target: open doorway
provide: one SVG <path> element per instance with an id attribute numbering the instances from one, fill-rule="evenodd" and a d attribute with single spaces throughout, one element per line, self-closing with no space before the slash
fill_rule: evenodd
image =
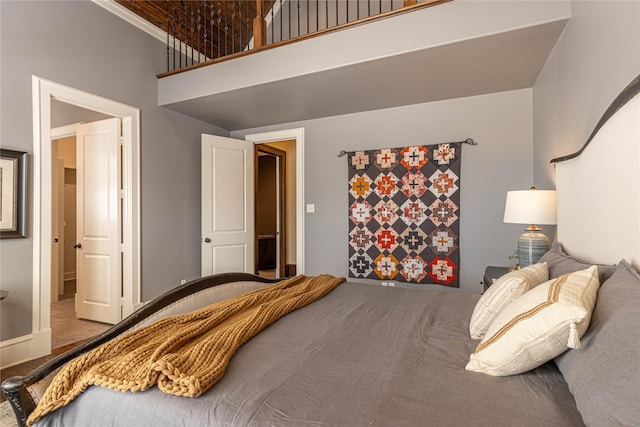
<path id="1" fill-rule="evenodd" d="M 296 276 L 297 213 L 296 162 L 296 139 L 279 140 L 255 144 L 256 193 L 255 212 L 256 224 L 255 228 L 256 268 L 256 274 L 269 278 L 278 278 Z"/>
<path id="2" fill-rule="evenodd" d="M 245 140 L 202 134 L 202 237 L 202 276 L 237 271 L 256 273 L 255 254 L 255 170 L 254 165 L 256 145 L 268 143 L 287 152 L 287 197 L 286 250 L 285 275 L 304 274 L 304 162 L 296 159 L 304 159 L 304 128 L 286 130 L 246 135 Z M 284 149 L 278 146 L 285 143 Z"/>
<path id="3" fill-rule="evenodd" d="M 77 209 L 77 133 L 83 122 L 90 122 L 111 118 L 107 116 L 59 102 L 52 101 L 52 124 L 80 121 L 79 122 L 51 129 L 52 145 L 52 222 L 53 236 L 52 249 L 51 306 L 50 312 L 51 342 L 51 351 L 84 341 L 105 331 L 110 325 L 106 323 L 79 318 L 76 308 L 78 292 L 77 235 L 78 224 Z"/>
<path id="4" fill-rule="evenodd" d="M 117 317 L 121 318 L 133 312 L 140 304 L 140 132 L 140 110 L 136 108 L 73 88 L 34 76 L 32 80 L 34 97 L 33 110 L 34 135 L 33 170 L 33 228 L 34 254 L 33 307 L 34 311 L 32 333 L 29 339 L 21 343 L 25 358 L 38 358 L 51 353 L 51 325 L 52 277 L 54 273 L 53 228 L 53 187 L 51 183 L 53 175 L 53 148 L 51 131 L 56 125 L 52 120 L 53 102 L 59 102 L 116 118 L 120 121 L 121 143 L 116 147 L 122 157 L 120 200 L 122 206 L 121 233 L 121 286 L 118 291 L 122 297 L 117 300 Z"/>
<path id="5" fill-rule="evenodd" d="M 287 253 L 286 242 L 286 229 L 287 219 L 286 205 L 287 201 L 286 192 L 287 177 L 286 170 L 286 151 L 278 149 L 268 144 L 256 144 L 255 149 L 255 192 L 256 196 L 255 203 L 255 270 L 258 275 L 267 278 L 277 278 L 284 277 L 285 268 L 284 267 Z"/>
<path id="6" fill-rule="evenodd" d="M 304 233 L 305 223 L 304 202 L 305 198 L 304 193 L 304 128 L 294 128 L 246 135 L 244 139 L 258 145 L 266 144 L 287 152 L 287 158 L 286 167 L 287 171 L 286 198 L 287 202 L 285 207 L 287 220 L 285 231 L 286 237 L 286 255 L 284 277 L 294 276 L 305 273 L 305 248 Z"/>

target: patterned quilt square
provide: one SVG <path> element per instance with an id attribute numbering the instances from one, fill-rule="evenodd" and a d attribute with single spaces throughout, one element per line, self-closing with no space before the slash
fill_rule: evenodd
<path id="1" fill-rule="evenodd" d="M 459 288 L 458 275 L 460 264 L 459 239 L 461 142 L 433 145 L 420 145 L 349 153 L 348 160 L 349 168 L 349 277 L 425 284 L 438 284 Z"/>

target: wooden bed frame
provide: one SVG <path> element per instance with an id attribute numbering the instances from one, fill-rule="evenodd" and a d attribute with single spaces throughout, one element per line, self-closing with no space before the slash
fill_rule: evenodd
<path id="1" fill-rule="evenodd" d="M 640 261 L 640 168 L 640 78 L 639 75 L 616 99 L 605 113 L 585 145 L 578 153 L 551 161 L 556 165 L 558 195 L 558 237 L 568 251 L 590 262 L 615 264 L 623 257 L 637 268 Z M 25 425 L 26 420 L 36 405 L 34 397 L 43 391 L 53 373 L 70 360 L 129 330 L 154 319 L 158 312 L 169 310 L 189 299 L 197 305 L 200 292 L 217 292 L 214 298 L 227 298 L 277 281 L 242 273 L 230 273 L 201 278 L 176 288 L 155 299 L 102 334 L 74 349 L 51 360 L 24 377 L 11 377 L 1 384 L 2 392 L 13 407 L 20 425 Z M 590 144 L 595 135 L 607 133 L 606 144 Z M 610 145 L 616 141 L 616 159 L 606 158 L 611 151 Z M 618 126 L 620 119 L 626 123 L 621 132 Z M 599 170 L 602 174 L 593 180 L 595 170 Z M 611 183 L 616 183 L 616 191 L 611 191 Z M 590 194 L 584 195 L 585 186 L 590 189 Z M 617 145 L 620 140 L 627 142 Z M 623 159 L 623 167 L 618 163 Z M 239 282 L 248 283 L 244 287 Z"/>
<path id="2" fill-rule="evenodd" d="M 255 275 L 242 273 L 226 273 L 197 279 L 173 289 L 151 301 L 120 322 L 99 335 L 75 348 L 52 359 L 25 376 L 8 378 L 2 383 L 1 390 L 14 410 L 19 426 L 25 426 L 29 414 L 35 409 L 36 403 L 34 399 L 33 392 L 40 394 L 48 386 L 48 381 L 42 384 L 50 374 L 58 369 L 69 361 L 82 354 L 87 352 L 133 328 L 143 324 L 162 310 L 169 308 L 188 297 L 208 290 L 219 289 L 229 284 L 242 282 L 267 284 L 277 282 L 277 279 L 266 279 Z M 235 288 L 227 292 L 221 291 L 220 300 L 245 292 L 247 288 Z M 29 390 L 32 388 L 42 391 Z"/>

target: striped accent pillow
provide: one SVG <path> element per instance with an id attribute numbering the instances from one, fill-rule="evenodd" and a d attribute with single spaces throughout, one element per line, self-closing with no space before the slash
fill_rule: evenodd
<path id="1" fill-rule="evenodd" d="M 550 280 L 527 292 L 505 308 L 496 318 L 470 358 L 465 369 L 495 376 L 513 375 L 528 371 L 548 361 L 562 353 L 570 347 L 579 347 L 579 339 L 587 330 L 595 304 L 599 285 L 597 266 L 592 266 L 584 270 L 566 274 L 556 279 Z"/>
<path id="2" fill-rule="evenodd" d="M 507 273 L 496 280 L 485 292 L 478 301 L 475 307 L 471 318 L 469 330 L 472 339 L 482 339 L 490 326 L 499 313 L 510 304 L 526 292 L 535 287 L 550 279 L 546 263 L 540 263 Z"/>

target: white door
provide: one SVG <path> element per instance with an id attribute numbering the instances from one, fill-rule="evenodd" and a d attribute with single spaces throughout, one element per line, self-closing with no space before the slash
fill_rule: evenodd
<path id="1" fill-rule="evenodd" d="M 254 150 L 252 142 L 202 134 L 202 272 L 203 276 L 227 272 L 244 272 L 253 273 L 254 267 Z"/>
<path id="2" fill-rule="evenodd" d="M 77 241 L 76 245 L 77 273 L 77 290 L 75 302 L 76 314 L 80 318 L 114 324 L 120 320 L 122 286 L 121 263 L 120 200 L 121 176 L 119 168 L 120 142 L 120 118 L 112 118 L 91 123 L 80 125 L 77 131 L 76 158 L 77 166 Z"/>

